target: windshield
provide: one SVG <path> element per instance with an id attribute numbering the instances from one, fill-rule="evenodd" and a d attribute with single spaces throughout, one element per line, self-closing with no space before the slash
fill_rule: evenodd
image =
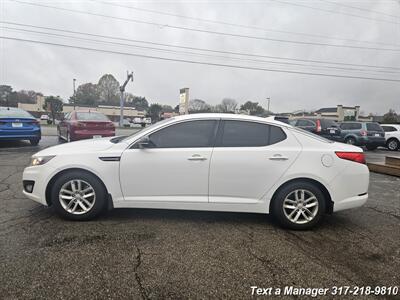
<path id="1" fill-rule="evenodd" d="M 114 143 L 118 143 L 122 141 L 133 137 L 143 132 L 143 130 L 147 131 L 151 131 L 154 127 L 158 126 L 173 120 L 175 118 L 168 118 L 155 123 L 147 127 L 132 134 L 127 136 L 118 136 L 110 140 L 110 141 Z"/>
<path id="2" fill-rule="evenodd" d="M 33 118 L 33 116 L 29 113 L 23 110 L 15 108 L 6 108 L 2 107 L 1 109 L 0 107 L 0 117 L 5 118 Z"/>

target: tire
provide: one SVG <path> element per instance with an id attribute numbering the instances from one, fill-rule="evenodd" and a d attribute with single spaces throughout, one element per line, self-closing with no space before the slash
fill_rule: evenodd
<path id="1" fill-rule="evenodd" d="M 354 137 L 349 137 L 345 139 L 345 143 L 347 144 L 354 145 L 356 144 L 356 141 Z"/>
<path id="2" fill-rule="evenodd" d="M 296 181 L 286 185 L 278 191 L 271 203 L 271 211 L 273 216 L 282 227 L 295 230 L 306 230 L 314 227 L 320 222 L 326 210 L 326 200 L 322 191 L 316 185 L 306 181 Z M 301 201 L 302 191 L 304 191 L 303 199 L 307 202 Z M 315 204 L 311 207 L 302 206 L 306 203 L 306 205 Z M 296 201 L 296 193 L 297 193 L 299 201 Z M 293 209 L 288 207 L 293 205 Z M 304 216 L 308 216 L 309 220 Z M 293 220 L 297 217 L 297 221 Z M 300 212 L 301 209 L 304 212 Z"/>
<path id="3" fill-rule="evenodd" d="M 373 145 L 366 145 L 367 150 L 372 151 L 377 149 L 377 146 Z"/>
<path id="4" fill-rule="evenodd" d="M 38 138 L 34 138 L 36 139 L 31 139 L 29 140 L 31 145 L 33 146 L 37 146 L 39 143 L 40 139 Z"/>
<path id="5" fill-rule="evenodd" d="M 107 199 L 107 192 L 104 186 L 100 180 L 92 174 L 82 171 L 71 171 L 61 175 L 61 176 L 56 179 L 51 190 L 51 200 L 57 214 L 66 219 L 72 220 L 83 221 L 90 220 L 96 217 L 105 210 Z"/>
<path id="6" fill-rule="evenodd" d="M 400 147 L 400 143 L 397 139 L 393 138 L 387 141 L 386 146 L 390 151 L 397 151 Z"/>
<path id="7" fill-rule="evenodd" d="M 57 130 L 58 140 L 59 142 L 63 141 L 63 139 L 60 132 L 60 131 L 59 127 Z"/>

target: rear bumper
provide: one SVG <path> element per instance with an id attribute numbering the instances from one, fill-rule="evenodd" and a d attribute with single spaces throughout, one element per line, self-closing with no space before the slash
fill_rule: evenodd
<path id="1" fill-rule="evenodd" d="M 33 130 L 28 132 L 26 131 L 22 132 L 12 131 L 8 131 L 6 132 L 1 130 L 0 133 L 0 141 L 3 140 L 16 140 L 41 139 L 41 133 L 40 129 L 36 130 Z"/>
<path id="2" fill-rule="evenodd" d="M 110 137 L 115 136 L 115 130 L 76 130 L 73 132 L 71 132 L 71 139 L 74 140 L 89 139 L 95 137 L 93 136 Z"/>
<path id="3" fill-rule="evenodd" d="M 359 145 L 363 145 L 380 146 L 385 146 L 386 142 L 385 137 L 359 137 L 357 141 L 357 144 Z"/>
<path id="4" fill-rule="evenodd" d="M 368 198 L 368 193 L 344 199 L 339 202 L 335 202 L 333 207 L 333 211 L 335 212 L 348 209 L 359 207 L 363 205 L 367 202 Z"/>

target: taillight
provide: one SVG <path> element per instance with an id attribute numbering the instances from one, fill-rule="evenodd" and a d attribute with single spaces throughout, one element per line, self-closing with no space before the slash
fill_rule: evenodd
<path id="1" fill-rule="evenodd" d="M 335 152 L 336 154 L 339 158 L 348 160 L 364 164 L 366 163 L 365 158 L 365 156 L 363 152 Z"/>
<path id="2" fill-rule="evenodd" d="M 82 128 L 86 126 L 86 124 L 82 122 L 77 122 L 76 125 L 76 127 Z"/>
<path id="3" fill-rule="evenodd" d="M 316 132 L 321 132 L 322 129 L 320 120 L 317 120 L 316 124 L 317 128 L 316 126 Z"/>
<path id="4" fill-rule="evenodd" d="M 29 124 L 34 125 L 40 125 L 40 122 L 36 120 L 32 120 L 34 121 L 29 122 Z"/>
<path id="5" fill-rule="evenodd" d="M 360 131 L 361 136 L 367 136 L 367 131 L 363 130 Z"/>
<path id="6" fill-rule="evenodd" d="M 114 124 L 111 122 L 106 124 L 106 128 L 114 128 Z"/>

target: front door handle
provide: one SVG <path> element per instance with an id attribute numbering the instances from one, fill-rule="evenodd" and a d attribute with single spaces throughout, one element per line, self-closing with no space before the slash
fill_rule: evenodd
<path id="1" fill-rule="evenodd" d="M 280 154 L 276 154 L 271 157 L 269 157 L 269 160 L 284 161 L 290 159 L 287 157 L 283 156 Z"/>
<path id="2" fill-rule="evenodd" d="M 188 158 L 188 160 L 193 161 L 202 161 L 207 160 L 207 158 L 197 154 L 196 154 L 192 155 L 192 156 Z"/>

